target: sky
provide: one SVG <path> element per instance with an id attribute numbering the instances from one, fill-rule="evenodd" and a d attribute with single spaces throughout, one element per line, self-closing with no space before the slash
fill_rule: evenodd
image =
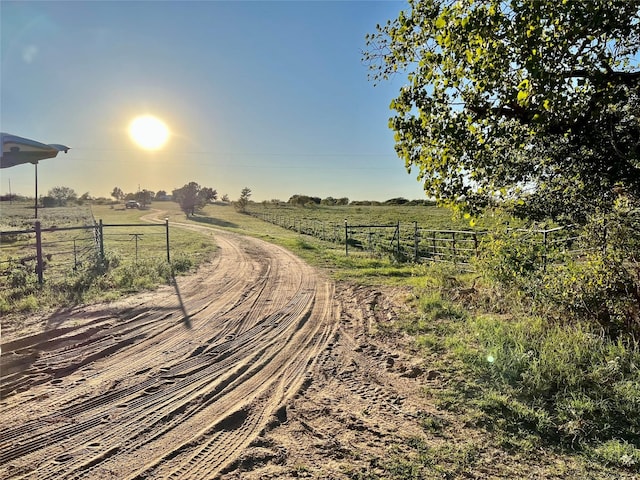
<path id="1" fill-rule="evenodd" d="M 367 77 L 367 67 L 361 62 L 366 36 L 407 6 L 404 1 L 201 1 L 197 2 L 135 1 L 12 2 L 0 1 L 0 131 L 44 142 L 68 145 L 72 150 L 38 163 L 38 186 L 41 196 L 55 186 L 66 186 L 95 197 L 108 197 L 116 185 L 126 193 L 142 189 L 171 191 L 193 181 L 236 199 L 244 186 L 252 190 L 252 200 L 286 199 L 295 194 L 363 200 L 384 200 L 396 197 L 425 198 L 421 184 L 394 152 L 393 132 L 388 128 L 389 104 L 403 85 L 400 77 L 375 87 Z M 137 115 L 152 114 L 166 123 L 172 135 L 162 150 L 143 150 L 130 139 L 126 128 Z M 0 193 L 34 194 L 34 165 L 22 165 L 0 170 Z"/>

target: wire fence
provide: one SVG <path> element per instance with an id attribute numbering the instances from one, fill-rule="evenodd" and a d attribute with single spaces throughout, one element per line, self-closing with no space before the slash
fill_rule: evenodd
<path id="1" fill-rule="evenodd" d="M 41 284 L 46 273 L 49 278 L 62 277 L 79 272 L 94 265 L 98 251 L 98 233 L 95 225 L 72 227 L 42 229 L 40 222 L 36 222 L 33 229 L 14 231 L 0 231 L 0 283 L 3 287 L 7 287 L 7 282 L 11 283 L 11 274 L 16 273 L 37 273 L 38 280 Z"/>
<path id="2" fill-rule="evenodd" d="M 101 220 L 90 225 L 60 228 L 56 227 L 42 228 L 40 222 L 36 221 L 32 229 L 0 231 L 0 287 L 4 288 L 11 287 L 16 275 L 35 273 L 40 284 L 46 279 L 57 279 L 76 274 L 96 266 L 99 262 L 104 261 L 107 255 L 135 263 L 152 259 L 165 259 L 170 262 L 169 243 L 169 226 L 168 221 L 162 224 L 103 224 Z"/>
<path id="3" fill-rule="evenodd" d="M 251 215 L 284 228 L 325 241 L 344 245 L 345 255 L 356 253 L 384 256 L 390 255 L 400 261 L 411 261 L 416 263 L 437 262 L 452 263 L 468 269 L 472 268 L 473 259 L 482 254 L 483 245 L 498 235 L 509 235 L 524 243 L 537 248 L 538 262 L 543 269 L 552 262 L 563 262 L 570 258 L 578 258 L 594 248 L 585 246 L 582 235 L 573 226 L 547 229 L 512 229 L 506 228 L 501 231 L 440 229 L 422 226 L 418 222 L 404 223 L 399 222 L 384 224 L 350 224 L 346 218 L 343 224 L 268 212 L 251 212 Z"/>

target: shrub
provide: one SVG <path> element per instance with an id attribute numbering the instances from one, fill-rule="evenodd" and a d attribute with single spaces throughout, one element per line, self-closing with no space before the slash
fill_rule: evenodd
<path id="1" fill-rule="evenodd" d="M 586 254 L 563 265 L 553 266 L 544 277 L 541 300 L 550 306 L 548 314 L 554 318 L 565 316 L 574 319 L 595 321 L 613 338 L 622 335 L 631 335 L 635 338 L 640 338 L 640 208 L 628 201 L 619 200 L 613 211 L 605 215 L 594 215 L 586 227 L 580 246 Z"/>
<path id="2" fill-rule="evenodd" d="M 17 311 L 22 312 L 32 312 L 37 310 L 39 305 L 38 300 L 34 294 L 30 294 L 26 296 L 19 299 L 16 303 L 16 307 Z"/>
<path id="3" fill-rule="evenodd" d="M 514 231 L 498 232 L 486 235 L 480 245 L 478 258 L 476 260 L 476 265 L 479 271 L 483 272 L 489 279 L 504 285 L 515 285 L 522 287 L 535 280 L 537 275 L 542 268 L 545 253 L 543 244 L 533 239 L 531 232 L 512 230 Z"/>
<path id="4" fill-rule="evenodd" d="M 535 313 L 555 322 L 568 322 L 583 321 L 597 323 L 612 339 L 622 335 L 631 335 L 635 338 L 640 338 L 640 207 L 627 200 L 620 200 L 611 213 L 594 215 L 581 230 L 570 254 L 563 251 L 564 244 L 548 242 L 546 246 L 540 241 L 532 241 L 529 233 L 516 231 L 489 235 L 483 240 L 476 266 L 488 282 L 499 285 L 507 295 L 511 296 L 514 304 L 528 304 Z"/>
<path id="5" fill-rule="evenodd" d="M 597 460 L 602 462 L 606 465 L 610 465 L 637 470 L 640 463 L 640 449 L 628 443 L 617 440 L 612 440 L 596 447 L 592 451 L 592 456 Z"/>
<path id="6" fill-rule="evenodd" d="M 189 271 L 193 266 L 193 260 L 189 257 L 183 254 L 179 254 L 174 256 L 174 257 L 171 261 L 172 268 L 175 273 L 183 273 Z"/>

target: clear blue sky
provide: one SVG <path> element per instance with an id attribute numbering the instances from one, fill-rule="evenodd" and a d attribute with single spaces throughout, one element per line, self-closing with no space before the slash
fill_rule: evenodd
<path id="1" fill-rule="evenodd" d="M 392 132 L 388 129 L 389 103 L 403 84 L 400 78 L 374 88 L 361 61 L 366 33 L 373 32 L 376 24 L 395 17 L 406 5 L 403 1 L 175 2 L 15 2 L 1 1 L 0 130 L 47 143 L 60 143 L 73 147 L 68 154 L 42 161 L 38 169 L 40 194 L 59 184 L 96 196 L 108 196 L 115 185 L 129 193 L 141 188 L 170 191 L 192 180 L 236 199 L 245 185 L 253 190 L 253 200 L 287 199 L 294 194 L 380 200 L 401 196 L 411 199 L 424 197 L 421 185 L 394 153 Z M 148 112 L 167 122 L 173 136 L 163 150 L 152 152 L 141 150 L 128 138 L 127 127 L 132 118 Z M 24 165 L 1 170 L 1 193 L 8 193 L 10 178 L 12 192 L 33 195 L 33 165 Z"/>

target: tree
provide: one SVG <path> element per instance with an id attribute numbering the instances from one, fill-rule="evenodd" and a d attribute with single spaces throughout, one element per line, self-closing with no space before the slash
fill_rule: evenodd
<path id="1" fill-rule="evenodd" d="M 611 209 L 621 188 L 631 197 L 640 197 L 640 0 L 543 1 L 539 0 L 411 0 L 408 9 L 367 37 L 368 49 L 362 58 L 369 65 L 374 83 L 386 79 L 398 72 L 406 72 L 408 83 L 390 104 L 395 113 L 388 124 L 395 131 L 396 149 L 409 171 L 416 166 L 427 196 L 475 212 L 496 199 L 514 208 L 521 216 L 583 222 L 592 211 Z"/>
<path id="2" fill-rule="evenodd" d="M 203 203 L 203 205 L 211 202 L 216 200 L 217 198 L 217 192 L 216 190 L 209 187 L 203 187 L 198 193 L 199 198 L 200 198 Z"/>
<path id="3" fill-rule="evenodd" d="M 242 213 L 246 213 L 246 208 L 249 202 L 249 199 L 252 193 L 250 188 L 244 187 L 241 192 L 240 198 L 235 202 L 235 206 L 238 211 Z"/>
<path id="4" fill-rule="evenodd" d="M 222 202 L 229 203 L 230 200 L 228 194 L 224 194 L 221 199 Z"/>
<path id="5" fill-rule="evenodd" d="M 92 199 L 90 192 L 86 192 L 80 196 L 77 200 L 77 202 L 79 205 L 83 205 L 86 201 L 91 201 Z"/>
<path id="6" fill-rule="evenodd" d="M 77 195 L 75 191 L 71 188 L 62 186 L 56 186 L 49 191 L 47 196 L 51 197 L 55 199 L 58 206 L 62 206 L 66 205 L 68 201 L 71 201 L 77 199 Z"/>
<path id="7" fill-rule="evenodd" d="M 201 187 L 197 182 L 191 182 L 181 187 L 183 188 L 173 190 L 173 199 L 180 204 L 181 209 L 187 216 L 191 215 L 195 215 L 195 212 L 200 210 L 211 200 L 217 198 L 217 192 L 209 187 Z"/>
<path id="8" fill-rule="evenodd" d="M 125 194 L 124 193 L 120 188 L 116 186 L 113 190 L 112 189 L 111 195 L 116 201 L 120 201 L 124 199 Z"/>
<path id="9" fill-rule="evenodd" d="M 135 200 L 139 202 L 142 207 L 144 207 L 152 202 L 153 199 L 155 195 L 154 192 L 144 189 L 140 191 L 138 191 L 135 195 Z"/>
<path id="10" fill-rule="evenodd" d="M 287 202 L 292 205 L 304 206 L 307 205 L 316 205 L 321 203 L 321 199 L 318 197 L 311 197 L 311 196 L 295 194 L 291 196 Z"/>

